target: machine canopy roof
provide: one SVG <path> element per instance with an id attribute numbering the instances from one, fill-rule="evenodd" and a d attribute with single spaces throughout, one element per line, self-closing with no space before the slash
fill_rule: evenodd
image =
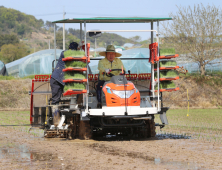
<path id="1" fill-rule="evenodd" d="M 168 17 L 164 18 L 158 18 L 140 17 L 127 17 L 123 18 L 115 17 L 96 17 L 94 18 L 74 18 L 66 19 L 55 21 L 52 22 L 55 23 L 84 23 L 85 20 L 87 24 L 88 23 L 147 23 L 159 21 L 171 20 L 173 19 Z"/>

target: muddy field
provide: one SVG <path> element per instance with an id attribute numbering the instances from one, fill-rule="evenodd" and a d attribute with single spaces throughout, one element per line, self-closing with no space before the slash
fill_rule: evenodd
<path id="1" fill-rule="evenodd" d="M 165 131 L 161 131 L 157 128 L 157 134 L 156 138 L 142 139 L 117 138 L 108 136 L 105 138 L 98 140 L 86 140 L 86 141 L 77 139 L 73 140 L 68 140 L 59 138 L 51 139 L 43 139 L 43 130 L 33 129 L 29 130 L 30 126 L 25 126 L 28 121 L 28 119 L 24 121 L 23 119 L 28 117 L 28 112 L 9 112 L 1 112 L 0 124 L 0 169 L 65 169 L 107 169 L 162 169 L 222 169 L 222 153 L 221 132 L 221 125 L 216 128 L 205 127 L 210 131 L 201 130 L 200 134 L 207 137 L 207 132 L 214 136 L 218 136 L 218 138 L 214 140 L 214 138 L 200 138 L 195 133 L 195 129 L 175 127 L 176 121 L 173 120 L 173 112 L 169 114 L 170 119 L 172 113 L 172 119 L 171 121 L 173 125 L 166 128 Z M 221 110 L 212 111 L 214 112 L 220 114 Z M 191 112 L 189 117 L 192 117 L 192 110 Z M 15 119 L 17 115 L 19 118 Z M 182 113 L 181 109 L 179 112 Z M 215 123 L 220 123 L 220 121 Z"/>

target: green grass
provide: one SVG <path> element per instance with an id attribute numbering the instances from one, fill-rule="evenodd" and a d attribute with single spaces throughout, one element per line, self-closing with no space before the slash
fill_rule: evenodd
<path id="1" fill-rule="evenodd" d="M 67 83 L 66 85 L 65 83 L 64 90 L 65 91 L 66 91 L 70 89 L 76 89 L 81 90 L 85 89 L 85 85 L 82 83 Z"/>
<path id="2" fill-rule="evenodd" d="M 174 88 L 176 88 L 176 86 L 174 82 L 172 81 L 161 81 L 160 84 L 160 89 Z M 155 87 L 155 90 L 159 89 L 158 88 L 157 84 Z"/>
<path id="3" fill-rule="evenodd" d="M 15 125 L 28 124 L 30 123 L 29 118 L 29 111 L 0 111 L 0 125 Z"/>
<path id="4" fill-rule="evenodd" d="M 67 79 L 85 79 L 86 77 L 86 75 L 80 72 L 65 72 L 64 74 L 64 78 Z"/>
<path id="5" fill-rule="evenodd" d="M 66 68 L 71 67 L 78 67 L 82 68 L 86 67 L 86 63 L 85 62 L 77 61 L 67 61 L 66 63 L 65 61 L 65 66 Z"/>
<path id="6" fill-rule="evenodd" d="M 83 51 L 82 51 L 68 50 L 64 52 L 64 56 L 65 58 L 68 57 L 81 57 L 85 56 L 85 52 Z"/>
<path id="7" fill-rule="evenodd" d="M 178 72 L 174 70 L 170 70 L 168 71 L 160 71 L 160 78 L 174 77 L 178 76 Z M 157 72 L 155 72 L 155 78 L 157 78 Z"/>
<path id="8" fill-rule="evenodd" d="M 161 49 L 159 50 L 160 56 L 171 55 L 175 55 L 175 49 L 173 48 L 164 48 L 166 49 Z"/>
<path id="9" fill-rule="evenodd" d="M 4 76 L 0 75 L 0 80 L 13 80 L 26 79 L 34 79 L 35 77 L 35 75 L 30 75 L 25 77 L 21 77 L 20 79 L 20 77 L 8 76 Z M 49 75 L 49 76 L 52 74 L 40 74 L 43 75 Z"/>
<path id="10" fill-rule="evenodd" d="M 14 80 L 19 78 L 15 78 L 14 76 L 4 76 L 0 75 L 0 80 Z"/>
<path id="11" fill-rule="evenodd" d="M 194 138 L 202 139 L 211 141 L 215 141 L 222 142 L 222 109 L 190 109 L 189 112 L 189 116 L 187 116 L 188 110 L 186 109 L 171 109 L 167 111 L 167 118 L 169 123 L 166 127 L 161 130 L 168 133 L 179 133 L 183 134 L 185 133 L 192 136 Z M 155 122 L 157 123 L 161 123 L 160 119 L 158 117 L 160 116 L 155 116 Z"/>
<path id="12" fill-rule="evenodd" d="M 179 73 L 180 77 L 187 79 L 191 79 L 195 81 L 198 85 L 201 85 L 206 84 L 212 86 L 222 86 L 222 73 L 221 75 L 217 72 L 219 74 L 201 76 L 199 73 L 188 73 L 185 75 L 180 73 L 180 75 Z"/>
<path id="13" fill-rule="evenodd" d="M 30 111 L 0 111 L 0 126 L 5 127 L 3 128 L 8 128 L 12 129 L 16 132 L 17 131 L 25 132 L 33 135 L 39 137 L 43 136 L 43 130 L 39 129 L 34 129 L 30 131 L 29 131 L 31 126 L 32 125 L 28 126 L 30 123 Z"/>

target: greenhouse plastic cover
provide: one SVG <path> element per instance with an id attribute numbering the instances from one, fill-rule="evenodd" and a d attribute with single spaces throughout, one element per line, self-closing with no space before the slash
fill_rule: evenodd
<path id="1" fill-rule="evenodd" d="M 124 66 L 127 72 L 128 72 L 129 69 L 131 72 L 131 74 L 150 73 L 151 71 L 151 66 L 148 60 L 148 59 L 146 60 L 122 60 Z M 125 58 L 149 58 L 149 49 L 147 48 L 134 48 L 136 49 L 132 49 L 124 51 L 121 52 L 122 56 L 118 58 L 120 59 Z M 89 65 L 93 74 L 97 74 L 99 73 L 98 66 L 98 60 L 91 60 Z M 105 58 L 103 57 L 96 57 L 99 58 Z"/>
<path id="2" fill-rule="evenodd" d="M 1 60 L 0 63 L 0 69 L 1 71 L 4 66 L 4 64 Z"/>
<path id="3" fill-rule="evenodd" d="M 47 74 L 51 74 L 52 72 L 52 62 L 54 59 L 54 49 L 50 49 L 52 50 L 43 50 L 29 55 L 13 62 L 6 64 L 6 67 L 9 75 L 13 75 L 21 77 L 29 76 L 30 75 Z M 126 71 L 131 70 L 131 73 L 138 73 L 136 74 L 143 73 L 150 73 L 150 64 L 148 63 L 148 59 L 146 60 L 124 60 L 122 61 L 126 70 Z M 149 49 L 147 48 L 136 48 L 138 49 L 133 49 L 125 51 L 122 52 L 122 56 L 119 58 L 149 58 Z M 98 68 L 98 60 L 91 60 L 90 64 L 89 65 L 91 68 L 93 74 L 97 74 L 99 73 Z M 62 51 L 63 50 L 57 49 L 56 52 L 57 59 L 59 58 Z M 101 58 L 105 58 L 103 57 L 98 57 Z"/>
<path id="4" fill-rule="evenodd" d="M 222 58 L 218 58 L 218 59 L 213 60 L 210 62 L 205 66 L 205 70 L 210 72 L 214 71 L 218 72 L 216 71 L 222 71 Z M 189 63 L 178 64 L 178 66 L 183 67 L 187 70 L 188 70 L 189 73 L 193 73 L 200 72 L 200 69 L 198 63 L 193 62 L 189 62 Z"/>
<path id="5" fill-rule="evenodd" d="M 43 50 L 29 55 L 20 59 L 7 64 L 6 65 L 7 71 L 9 75 L 20 76 L 18 77 L 23 77 L 31 75 L 42 74 L 51 74 L 52 72 L 52 62 L 55 58 L 54 54 L 55 50 L 54 49 L 51 49 L 47 50 Z M 58 49 L 56 49 L 56 57 L 58 60 L 62 51 L 63 50 Z"/>
<path id="6" fill-rule="evenodd" d="M 52 62 L 55 58 L 54 53 L 55 49 L 51 49 L 47 50 L 43 50 L 29 55 L 18 60 L 12 62 L 5 65 L 7 70 L 8 74 L 16 76 L 23 77 L 31 75 L 46 74 L 51 74 L 52 72 Z M 122 60 L 124 66 L 126 70 L 126 71 L 130 70 L 132 75 L 133 74 L 146 73 L 150 73 L 151 71 L 151 67 L 150 63 L 146 60 Z M 147 48 L 133 48 L 135 49 L 126 50 L 121 52 L 122 56 L 118 58 L 149 58 L 149 49 Z M 206 65 L 206 70 L 211 71 L 222 71 L 222 58 L 211 61 L 209 64 Z M 181 67 L 182 65 L 190 73 L 199 71 L 199 67 L 197 63 L 186 63 L 182 64 L 177 64 Z M 91 69 L 93 74 L 99 74 L 98 65 L 99 60 L 91 60 L 90 64 L 89 65 Z M 62 51 L 61 49 L 56 49 L 56 56 L 57 60 L 59 58 Z M 4 66 L 4 65 L 5 64 L 0 61 L 0 69 Z M 105 58 L 103 57 L 97 57 L 100 58 Z"/>

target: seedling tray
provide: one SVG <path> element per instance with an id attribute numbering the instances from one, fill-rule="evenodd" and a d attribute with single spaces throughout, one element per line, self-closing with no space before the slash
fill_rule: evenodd
<path id="1" fill-rule="evenodd" d="M 67 91 L 63 93 L 63 96 L 76 94 L 80 94 L 87 93 L 87 90 L 74 89 L 71 89 L 67 90 Z"/>

